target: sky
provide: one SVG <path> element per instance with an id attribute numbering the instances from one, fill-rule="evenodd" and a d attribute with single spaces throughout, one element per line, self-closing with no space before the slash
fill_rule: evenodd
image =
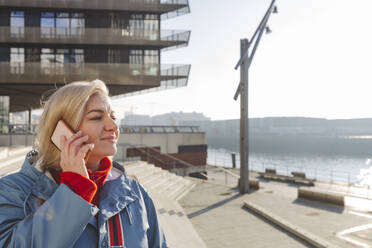
<path id="1" fill-rule="evenodd" d="M 272 30 L 271 34 L 263 35 L 249 72 L 249 117 L 312 117 L 332 119 L 365 118 L 372 118 L 372 45 L 372 14 L 372 0 L 276 0 L 279 14 L 272 14 L 268 24 Z M 187 87 L 155 92 L 113 100 L 113 107 L 119 118 L 123 117 L 125 112 L 131 111 L 136 114 L 155 115 L 170 112 L 200 112 L 214 120 L 233 119 L 240 118 L 240 98 L 234 102 L 233 97 L 240 79 L 240 71 L 234 69 L 240 54 L 240 39 L 251 37 L 272 0 L 189 0 L 191 10 L 189 14 L 163 21 L 161 29 L 192 30 L 188 47 L 162 52 L 161 64 L 192 64 Z"/>

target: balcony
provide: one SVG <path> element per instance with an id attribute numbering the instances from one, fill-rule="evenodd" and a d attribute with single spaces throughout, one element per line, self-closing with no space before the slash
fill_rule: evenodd
<path id="1" fill-rule="evenodd" d="M 69 44 L 92 45 L 134 45 L 153 46 L 168 49 L 174 47 L 184 46 L 188 44 L 190 35 L 190 31 L 164 30 L 153 30 L 135 29 L 131 30 L 123 29 L 86 28 L 60 28 L 38 27 L 0 27 L 0 43 L 13 43 L 54 44 Z"/>
<path id="2" fill-rule="evenodd" d="M 169 18 L 190 12 L 189 7 L 188 0 L 103 0 L 105 1 L 99 0 L 43 0 L 0 0 L 0 6 L 3 7 L 37 8 L 64 9 L 96 10 L 104 10 L 127 11 L 135 11 L 159 13 L 160 14 L 172 13 L 173 14 L 162 17 L 164 19 Z"/>
<path id="3" fill-rule="evenodd" d="M 40 104 L 40 98 L 42 94 L 66 83 L 76 81 L 100 79 L 107 83 L 112 96 L 154 88 L 163 87 L 170 88 L 184 86 L 187 81 L 190 69 L 190 65 L 171 65 L 145 64 L 107 64 L 99 63 L 71 64 L 52 63 L 46 64 L 35 62 L 20 63 L 8 62 L 0 62 L 0 89 L 1 95 L 6 95 L 11 96 L 11 111 L 19 111 L 27 109 L 30 107 L 38 108 Z"/>

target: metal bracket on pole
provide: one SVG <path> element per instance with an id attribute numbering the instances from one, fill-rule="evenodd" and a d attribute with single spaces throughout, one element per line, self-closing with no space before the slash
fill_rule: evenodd
<path id="1" fill-rule="evenodd" d="M 266 12 L 255 32 L 249 41 L 248 46 L 246 47 L 241 55 L 240 59 L 235 67 L 235 70 L 241 65 L 244 59 L 248 54 L 248 51 L 251 44 L 254 40 L 259 31 L 265 27 L 266 27 L 267 22 L 270 15 L 272 11 L 272 9 L 276 0 L 272 0 L 270 6 Z"/>
<path id="2" fill-rule="evenodd" d="M 242 88 L 241 84 L 243 83 L 240 82 L 234 96 L 234 100 L 236 101 L 241 91 L 241 86 Z"/>
<path id="3" fill-rule="evenodd" d="M 236 69 L 240 66 L 241 66 L 246 57 L 248 57 L 247 67 L 249 71 L 249 69 L 253 60 L 253 58 L 256 52 L 257 48 L 262 36 L 268 21 L 274 5 L 275 1 L 276 0 L 272 0 L 271 4 L 265 15 L 261 21 L 250 41 L 249 41 L 247 45 L 244 49 L 244 51 L 242 51 L 241 56 L 235 68 Z M 241 87 L 242 82 L 240 82 L 234 96 L 234 100 L 237 100 L 237 98 L 240 93 L 242 86 Z M 251 53 L 250 58 L 248 55 L 249 49 L 251 45 L 251 44 L 255 43 Z M 257 33 L 258 37 L 256 38 Z M 256 39 L 255 41 L 253 40 Z"/>

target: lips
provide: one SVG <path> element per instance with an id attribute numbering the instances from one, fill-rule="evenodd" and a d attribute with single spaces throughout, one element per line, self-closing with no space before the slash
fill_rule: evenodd
<path id="1" fill-rule="evenodd" d="M 103 138 L 101 138 L 101 140 L 108 141 L 114 143 L 118 140 L 117 139 L 115 136 L 107 136 Z"/>

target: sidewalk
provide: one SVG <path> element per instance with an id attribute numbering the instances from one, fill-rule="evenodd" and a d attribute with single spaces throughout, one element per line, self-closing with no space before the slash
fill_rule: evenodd
<path id="1" fill-rule="evenodd" d="M 244 202 L 250 202 L 271 213 L 315 237 L 330 243 L 337 247 L 372 247 L 372 215 L 361 206 L 356 205 L 343 207 L 297 199 L 297 191 L 298 185 L 272 181 L 260 181 L 260 190 L 244 195 L 240 195 L 237 188 L 229 187 L 217 183 L 224 183 L 225 178 L 223 174 L 209 173 L 210 176 L 214 175 L 216 180 L 209 180 L 213 183 L 196 180 L 197 186 L 182 199 L 180 203 L 197 231 L 208 247 L 310 247 L 314 247 L 250 210 L 244 207 Z M 351 203 L 359 199 L 371 204 L 371 200 L 351 197 L 347 197 L 346 203 Z M 338 190 L 335 186 L 331 190 Z"/>

